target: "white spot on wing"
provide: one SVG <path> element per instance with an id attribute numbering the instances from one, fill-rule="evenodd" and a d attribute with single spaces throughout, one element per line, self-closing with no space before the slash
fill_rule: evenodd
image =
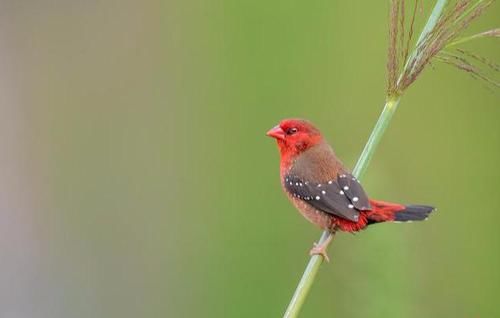
<path id="1" fill-rule="evenodd" d="M 316 200 L 320 200 L 320 196 L 316 196 L 315 198 Z"/>
<path id="2" fill-rule="evenodd" d="M 354 203 L 355 202 L 356 202 L 360 199 L 357 197 L 355 197 L 352 199 Z"/>

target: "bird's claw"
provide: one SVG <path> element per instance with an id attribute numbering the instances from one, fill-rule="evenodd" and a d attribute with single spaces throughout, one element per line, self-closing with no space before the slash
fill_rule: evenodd
<path id="1" fill-rule="evenodd" d="M 316 255 L 321 255 L 324 259 L 327 262 L 331 261 L 330 260 L 327 254 L 326 249 L 327 244 L 319 244 L 315 242 L 314 243 L 314 247 L 312 248 L 311 249 L 309 253 L 311 256 Z"/>

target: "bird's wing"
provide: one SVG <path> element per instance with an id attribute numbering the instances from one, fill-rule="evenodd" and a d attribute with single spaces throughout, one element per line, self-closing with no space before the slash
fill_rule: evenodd
<path id="1" fill-rule="evenodd" d="M 339 185 L 356 209 L 361 210 L 371 210 L 371 205 L 370 207 L 369 199 L 361 185 L 357 179 L 351 174 L 346 173 L 338 175 L 337 181 Z"/>
<path id="2" fill-rule="evenodd" d="M 353 176 L 349 174 L 342 174 L 336 179 L 321 183 L 304 180 L 297 176 L 293 175 L 288 175 L 283 179 L 286 190 L 295 197 L 306 202 L 315 208 L 324 212 L 356 222 L 359 220 L 359 210 L 370 210 L 369 202 L 367 197 L 361 186 Z"/>

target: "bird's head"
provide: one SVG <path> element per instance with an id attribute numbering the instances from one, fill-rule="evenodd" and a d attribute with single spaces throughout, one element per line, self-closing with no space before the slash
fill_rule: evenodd
<path id="1" fill-rule="evenodd" d="M 267 136 L 271 137 L 277 140 L 277 142 L 280 152 L 282 158 L 288 158 L 290 159 L 300 154 L 306 150 L 322 142 L 323 138 L 320 132 L 313 124 L 306 120 L 300 119 L 286 119 L 281 121 L 278 125 L 274 127 L 267 132 Z"/>

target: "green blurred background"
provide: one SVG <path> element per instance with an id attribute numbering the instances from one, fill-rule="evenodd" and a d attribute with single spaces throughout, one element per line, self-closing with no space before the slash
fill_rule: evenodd
<path id="1" fill-rule="evenodd" d="M 348 166 L 353 166 L 375 122 L 384 100 L 388 1 L 226 1 L 122 1 L 1 0 L 0 9 L 0 317 L 281 317 L 308 259 L 308 250 L 321 234 L 292 208 L 279 187 L 277 148 L 264 133 L 284 117 L 305 117 L 318 124 Z M 500 183 L 500 95 L 466 74 L 438 64 L 428 69 L 407 93 L 365 177 L 364 185 L 373 197 L 399 202 L 435 204 L 440 210 L 426 223 L 377 225 L 357 235 L 339 234 L 330 251 L 331 263 L 322 267 L 301 317 L 499 317 L 500 269 L 499 193 Z M 465 46 L 498 62 L 500 47 L 496 40 L 484 39 Z M 497 3 L 468 33 L 498 26 L 500 7 Z M 422 22 L 434 2 L 424 1 Z"/>

